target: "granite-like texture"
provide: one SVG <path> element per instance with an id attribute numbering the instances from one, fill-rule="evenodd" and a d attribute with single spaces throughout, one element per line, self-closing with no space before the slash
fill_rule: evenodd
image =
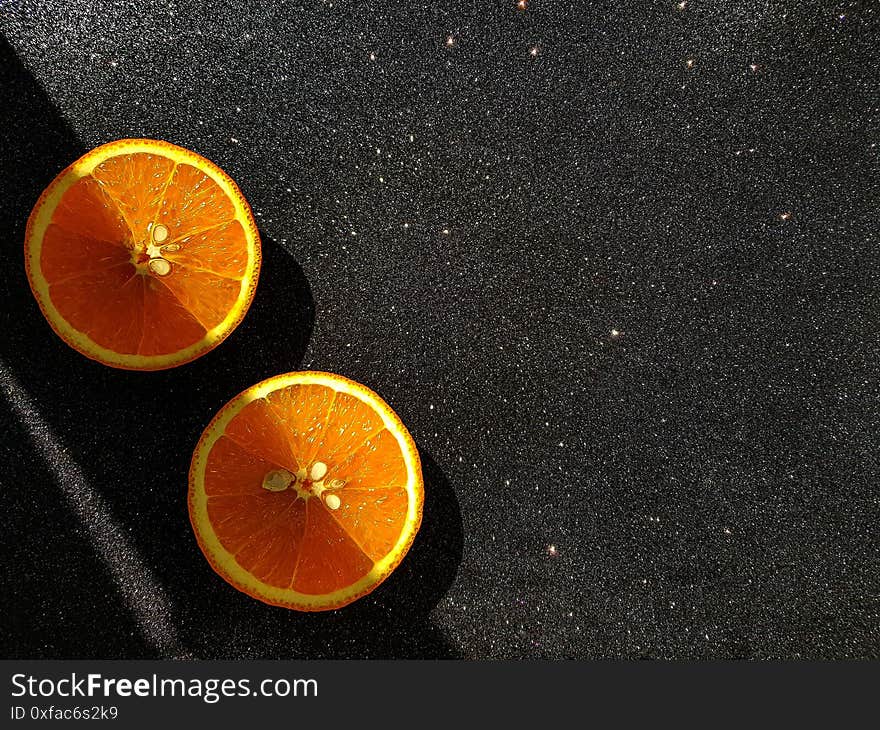
<path id="1" fill-rule="evenodd" d="M 7 271 L 0 323 L 0 501 L 3 578 L 0 654 L 7 657 L 877 657 L 880 653 L 880 561 L 878 551 L 880 413 L 877 6 L 866 2 L 816 4 L 738 0 L 615 3 L 562 0 L 396 3 L 345 2 L 0 0 L 0 239 Z M 424 530 L 399 572 L 371 596 L 335 614 L 301 615 L 261 605 L 230 588 L 211 571 L 192 537 L 184 502 L 190 453 L 203 427 L 227 399 L 264 377 L 302 367 L 335 371 L 370 385 L 396 409 L 423 450 L 429 492 Z M 59 170 L 95 144 L 128 136 L 161 137 L 210 157 L 234 177 L 254 208 L 263 236 L 265 263 L 254 307 L 228 342 L 193 364 L 153 375 L 111 370 L 84 359 L 51 333 L 28 289 L 22 263 L 23 224 L 41 189 Z"/>

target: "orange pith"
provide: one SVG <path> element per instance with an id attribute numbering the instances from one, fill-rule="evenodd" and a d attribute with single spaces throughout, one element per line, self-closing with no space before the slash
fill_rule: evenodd
<path id="1" fill-rule="evenodd" d="M 310 611 L 338 608 L 372 591 L 402 561 L 422 520 L 423 486 L 419 457 L 411 437 L 393 411 L 372 391 L 343 377 L 326 373 L 306 372 L 277 376 L 251 387 L 228 403 L 206 428 L 195 451 L 190 472 L 189 514 L 199 545 L 216 572 L 238 589 L 266 603 Z"/>
<path id="2" fill-rule="evenodd" d="M 220 343 L 242 319 L 253 298 L 260 266 L 260 241 L 251 211 L 234 182 L 214 164 L 192 152 L 168 143 L 150 140 L 121 140 L 96 148 L 62 171 L 42 194 L 28 220 L 24 253 L 30 285 L 48 322 L 65 341 L 86 356 L 115 367 L 146 370 L 168 368 L 195 359 Z"/>

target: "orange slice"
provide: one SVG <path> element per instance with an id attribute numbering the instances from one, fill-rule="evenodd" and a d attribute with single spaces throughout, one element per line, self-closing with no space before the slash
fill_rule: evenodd
<path id="1" fill-rule="evenodd" d="M 203 433 L 193 456 L 189 481 L 189 516 L 200 547 L 216 572 L 234 587 L 266 603 L 307 611 L 339 608 L 372 591 L 397 567 L 409 548 L 421 523 L 424 492 L 419 456 L 412 438 L 391 408 L 373 391 L 341 376 L 316 371 L 279 375 L 248 388 L 222 408 Z"/>
<path id="2" fill-rule="evenodd" d="M 240 323 L 253 298 L 260 266 L 260 241 L 249 206 L 233 181 L 216 165 L 194 153 L 166 142 L 137 139 L 112 142 L 92 150 L 59 174 L 40 197 L 29 218 L 26 231 L 25 256 L 29 284 L 47 320 L 58 335 L 82 354 L 113 367 L 144 370 L 169 368 L 194 359 L 217 346 Z"/>

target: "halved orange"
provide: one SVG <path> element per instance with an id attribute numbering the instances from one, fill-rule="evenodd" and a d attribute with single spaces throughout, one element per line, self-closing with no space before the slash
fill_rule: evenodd
<path id="1" fill-rule="evenodd" d="M 31 213 L 26 229 L 25 256 L 29 283 L 48 322 L 62 339 L 86 356 L 114 367 L 142 370 L 164 369 L 193 360 L 218 345 L 237 326 L 251 304 L 258 277 L 261 257 L 259 235 L 249 207 L 235 183 L 216 165 L 192 152 L 166 142 L 132 138 L 110 143 L 92 150 L 61 172 L 42 194 Z"/>
<path id="2" fill-rule="evenodd" d="M 189 478 L 189 515 L 199 546 L 216 572 L 236 588 L 266 603 L 306 611 L 339 608 L 372 591 L 396 568 L 408 550 L 421 523 L 424 489 L 419 456 L 412 438 L 393 410 L 374 391 L 341 376 L 318 372 L 300 372 L 276 376 L 247 389 L 222 408 L 203 433 L 193 455 Z"/>

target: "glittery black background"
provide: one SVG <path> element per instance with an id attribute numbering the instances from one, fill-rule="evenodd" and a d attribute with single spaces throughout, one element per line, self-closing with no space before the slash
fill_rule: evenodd
<path id="1" fill-rule="evenodd" d="M 0 311 L 2 587 L 0 654 L 7 657 L 876 657 L 880 654 L 878 268 L 878 5 L 727 0 L 599 2 L 529 1 L 391 3 L 368 2 L 0 0 L 0 241 L 7 266 Z M 400 570 L 374 594 L 337 613 L 302 615 L 258 604 L 216 578 L 196 546 L 184 507 L 189 457 L 203 426 L 227 399 L 264 377 L 302 367 L 340 372 L 377 390 L 398 412 L 423 450 L 428 492 L 424 529 Z M 51 333 L 28 289 L 21 259 L 25 220 L 42 187 L 62 168 L 98 143 L 129 136 L 159 137 L 195 150 L 230 172 L 252 204 L 263 235 L 264 268 L 253 309 L 228 342 L 193 364 L 153 375 L 115 371 L 83 359 Z"/>

